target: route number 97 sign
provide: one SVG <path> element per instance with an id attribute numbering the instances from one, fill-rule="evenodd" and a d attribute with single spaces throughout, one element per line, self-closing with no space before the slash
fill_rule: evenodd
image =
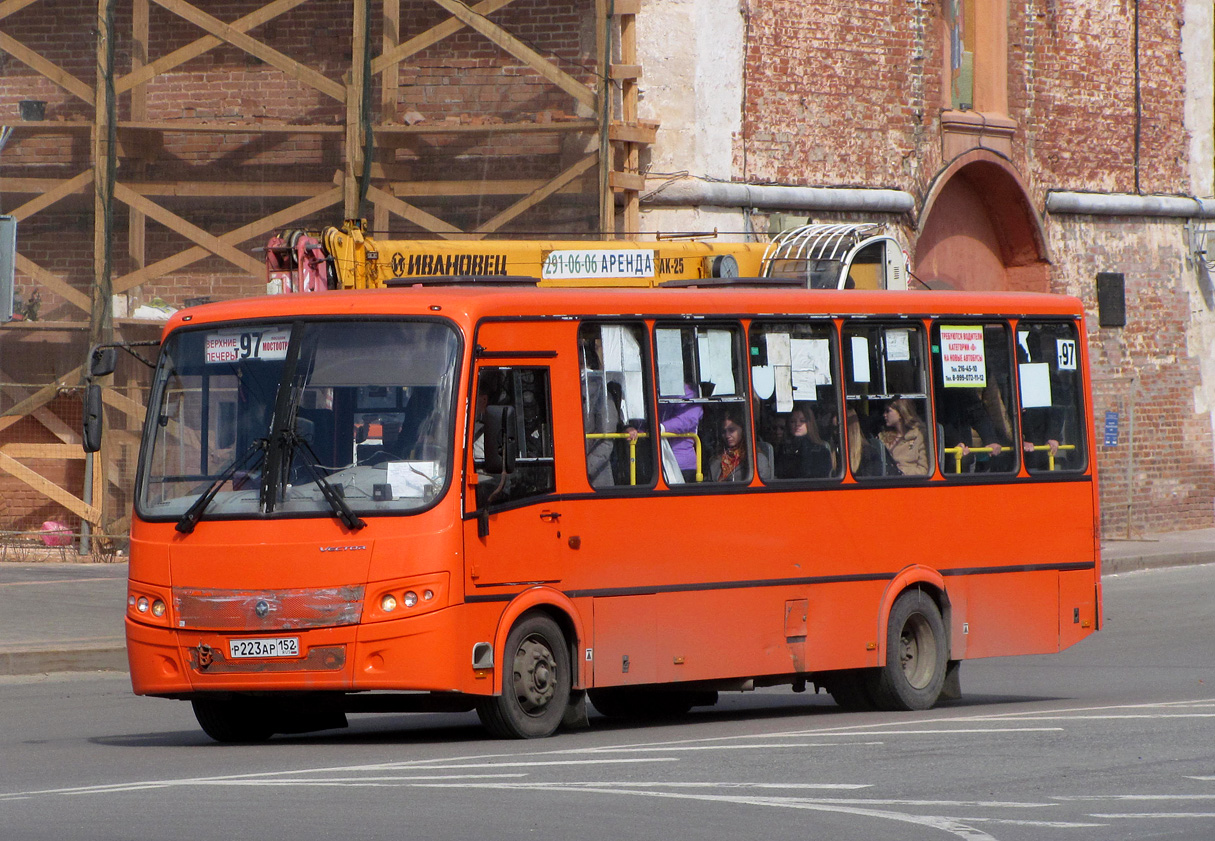
<path id="1" fill-rule="evenodd" d="M 290 337 L 290 332 L 288 327 L 268 330 L 236 331 L 224 331 L 211 334 L 206 337 L 204 350 L 206 363 L 229 363 L 247 360 L 285 360 Z"/>
<path id="2" fill-rule="evenodd" d="M 943 383 L 944 387 L 965 387 L 982 388 L 986 386 L 986 371 L 983 327 L 971 327 L 941 326 L 940 331 L 940 348 L 942 361 Z"/>

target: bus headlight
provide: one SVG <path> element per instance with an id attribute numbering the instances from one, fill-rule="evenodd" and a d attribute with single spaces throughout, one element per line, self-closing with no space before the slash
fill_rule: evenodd
<path id="1" fill-rule="evenodd" d="M 380 607 L 385 613 L 389 613 L 395 610 L 397 606 L 397 600 L 395 596 L 391 594 L 386 594 L 382 597 Z"/>
<path id="2" fill-rule="evenodd" d="M 149 601 L 147 597 L 140 596 L 137 601 L 136 608 L 139 613 L 147 613 L 149 609 Z"/>
<path id="3" fill-rule="evenodd" d="M 163 617 L 167 609 L 166 603 L 159 599 L 156 599 L 151 606 L 152 615 L 158 618 Z"/>
<path id="4" fill-rule="evenodd" d="M 408 591 L 404 593 L 403 600 L 406 607 L 411 608 L 417 604 L 418 597 L 415 591 Z"/>

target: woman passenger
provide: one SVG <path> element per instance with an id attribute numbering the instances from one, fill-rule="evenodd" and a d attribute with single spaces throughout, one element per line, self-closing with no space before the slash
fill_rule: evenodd
<path id="1" fill-rule="evenodd" d="M 930 472 L 928 466 L 927 439 L 923 423 L 919 418 L 911 401 L 905 398 L 894 398 L 886 407 L 883 416 L 886 427 L 878 436 L 903 475 L 926 475 Z"/>
<path id="2" fill-rule="evenodd" d="M 788 434 L 776 452 L 776 473 L 778 478 L 827 478 L 834 474 L 836 465 L 834 453 L 823 440 L 812 407 L 803 403 L 796 404 L 788 417 Z"/>
<path id="3" fill-rule="evenodd" d="M 720 457 L 711 461 L 709 467 L 710 479 L 715 482 L 749 482 L 752 475 L 750 468 L 750 454 L 741 411 L 734 408 L 728 408 L 722 423 L 723 450 Z M 761 451 L 759 458 L 759 469 L 761 477 L 770 476 L 770 469 L 766 457 Z"/>

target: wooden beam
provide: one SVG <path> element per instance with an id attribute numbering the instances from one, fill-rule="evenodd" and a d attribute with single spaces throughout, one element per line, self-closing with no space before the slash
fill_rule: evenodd
<path id="1" fill-rule="evenodd" d="M 369 45 L 367 29 L 367 3 L 362 0 L 353 0 L 351 65 L 345 97 L 346 111 L 345 156 L 344 207 L 344 219 L 360 218 L 361 214 L 359 190 L 359 178 L 362 174 L 365 137 L 362 122 L 364 103 L 364 57 Z"/>
<path id="2" fill-rule="evenodd" d="M 405 202 L 374 186 L 370 186 L 368 193 L 368 198 L 375 203 L 381 203 L 390 211 L 423 228 L 446 238 L 459 238 L 448 236 L 452 234 L 464 234 L 460 229 L 412 205 Z"/>
<path id="3" fill-rule="evenodd" d="M 524 195 L 543 188 L 550 181 L 538 179 L 526 180 L 470 181 L 394 182 L 388 186 L 394 196 L 401 197 L 459 197 L 483 195 Z M 567 184 L 563 191 L 573 191 L 578 189 Z"/>
<path id="4" fill-rule="evenodd" d="M 95 525 L 99 525 L 101 513 L 99 508 L 86 504 L 82 500 L 43 477 L 5 453 L 0 452 L 0 470 L 27 484 L 35 490 L 83 519 Z"/>
<path id="5" fill-rule="evenodd" d="M 641 191 L 645 189 L 645 177 L 639 174 L 615 171 L 609 172 L 609 181 L 610 185 L 613 189 L 633 191 Z"/>
<path id="6" fill-rule="evenodd" d="M 78 79 L 52 62 L 44 58 L 36 52 L 5 33 L 0 31 L 0 50 L 4 51 L 33 69 L 41 75 L 91 105 L 94 98 L 93 88 Z"/>
<path id="7" fill-rule="evenodd" d="M 115 86 L 116 93 L 120 94 L 146 82 L 155 77 L 191 60 L 224 43 L 221 39 L 211 35 L 207 35 L 142 67 L 133 69 L 133 72 L 118 79 Z M 234 31 L 247 32 L 300 5 L 308 0 L 277 0 L 248 15 L 229 24 Z"/>
<path id="8" fill-rule="evenodd" d="M 656 142 L 656 126 L 644 124 L 628 125 L 618 122 L 613 122 L 609 127 L 608 131 L 609 139 L 613 141 L 646 144 L 652 144 Z"/>
<path id="9" fill-rule="evenodd" d="M 432 123 L 421 123 L 410 126 L 403 125 L 375 126 L 376 135 L 390 136 L 399 135 L 414 135 L 524 133 L 556 133 L 586 131 L 594 131 L 598 126 L 598 121 L 594 120 L 573 119 L 548 122 L 547 123 L 533 122 L 491 123 L 478 125 L 440 122 Z"/>
<path id="10" fill-rule="evenodd" d="M 57 415 L 50 411 L 47 407 L 43 405 L 29 413 L 44 426 L 64 444 L 78 448 L 82 446 L 82 435 L 71 427 Z"/>
<path id="11" fill-rule="evenodd" d="M 397 65 L 403 60 L 464 29 L 466 24 L 453 17 L 400 44 L 390 51 L 386 51 L 372 61 L 372 74 L 377 74 Z M 510 4 L 514 0 L 485 0 L 471 7 L 474 13 L 486 16 Z"/>
<path id="12" fill-rule="evenodd" d="M 0 453 L 15 459 L 32 459 L 83 460 L 86 454 L 80 445 L 40 443 L 27 444 L 21 443 L 13 443 L 0 446 Z"/>
<path id="13" fill-rule="evenodd" d="M 114 185 L 114 197 L 150 217 L 216 255 L 230 262 L 255 276 L 260 275 L 264 269 L 263 263 L 239 251 L 224 241 L 140 195 L 126 186 L 119 183 Z"/>
<path id="14" fill-rule="evenodd" d="M 40 0 L 5 0 L 5 2 L 0 2 L 0 20 L 13 14 L 39 1 Z"/>
<path id="15" fill-rule="evenodd" d="M 394 62 L 384 66 L 381 77 L 381 121 L 392 122 L 395 118 L 400 93 L 398 64 Z M 381 44 L 381 57 L 391 54 L 400 43 L 400 0 L 383 0 L 382 5 L 383 22 Z M 376 66 L 377 59 L 373 57 L 371 69 L 373 76 L 377 73 Z"/>
<path id="16" fill-rule="evenodd" d="M 40 196 L 14 209 L 11 213 L 18 221 L 28 218 L 69 195 L 81 192 L 92 183 L 94 175 L 93 170 L 89 169 L 70 179 L 56 182 L 54 186 L 42 192 Z M 6 192 L 11 189 L 11 184 L 6 179 L 5 188 Z"/>
<path id="17" fill-rule="evenodd" d="M 623 65 L 625 64 L 611 64 L 609 72 L 610 78 L 614 80 L 621 80 L 628 79 L 637 80 L 642 77 L 642 67 L 637 64 Z"/>
<path id="18" fill-rule="evenodd" d="M 102 390 L 103 398 L 103 403 L 116 409 L 126 415 L 135 422 L 137 427 L 142 427 L 147 408 L 145 404 L 132 399 L 114 388 L 106 388 Z"/>
<path id="19" fill-rule="evenodd" d="M 228 43 L 277 68 L 288 76 L 337 100 L 344 103 L 346 94 L 345 87 L 320 73 L 248 36 L 238 29 L 202 11 L 183 0 L 155 0 L 159 5 Z"/>
<path id="20" fill-rule="evenodd" d="M 90 312 L 91 298 L 70 285 L 65 281 L 30 260 L 18 252 L 15 256 L 16 269 L 26 274 L 57 294 L 72 305 L 86 312 Z"/>
<path id="21" fill-rule="evenodd" d="M 641 0 L 614 0 L 613 5 L 613 14 L 617 16 L 632 15 L 636 15 L 641 13 Z"/>
<path id="22" fill-rule="evenodd" d="M 596 95 L 590 88 L 568 74 L 523 42 L 486 18 L 475 13 L 458 0 L 432 0 L 452 15 L 508 53 L 523 62 L 540 75 L 569 94 L 589 109 L 595 109 Z"/>
<path id="23" fill-rule="evenodd" d="M 533 192 L 494 217 L 477 229 L 477 233 L 491 233 L 537 204 L 589 170 L 598 162 L 598 152 L 594 152 L 568 168 L 541 188 Z"/>
<path id="24" fill-rule="evenodd" d="M 240 243 L 257 236 L 261 236 L 300 218 L 342 202 L 342 191 L 340 186 L 327 191 L 223 235 L 218 238 L 226 244 Z M 114 280 L 115 293 L 123 293 L 147 281 L 160 277 L 206 257 L 210 251 L 201 247 L 195 246 L 178 254 Z"/>

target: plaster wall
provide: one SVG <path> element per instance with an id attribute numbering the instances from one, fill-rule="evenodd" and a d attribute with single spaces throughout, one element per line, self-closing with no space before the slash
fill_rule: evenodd
<path id="1" fill-rule="evenodd" d="M 646 0 L 637 18 L 638 60 L 645 72 L 641 86 L 640 117 L 660 122 L 656 143 L 649 149 L 649 175 L 651 179 L 691 177 L 733 181 L 733 148 L 742 128 L 744 100 L 744 16 L 738 0 Z M 644 230 L 694 230 L 708 222 L 713 226 L 741 230 L 741 212 L 707 213 L 655 208 L 643 216 Z"/>

